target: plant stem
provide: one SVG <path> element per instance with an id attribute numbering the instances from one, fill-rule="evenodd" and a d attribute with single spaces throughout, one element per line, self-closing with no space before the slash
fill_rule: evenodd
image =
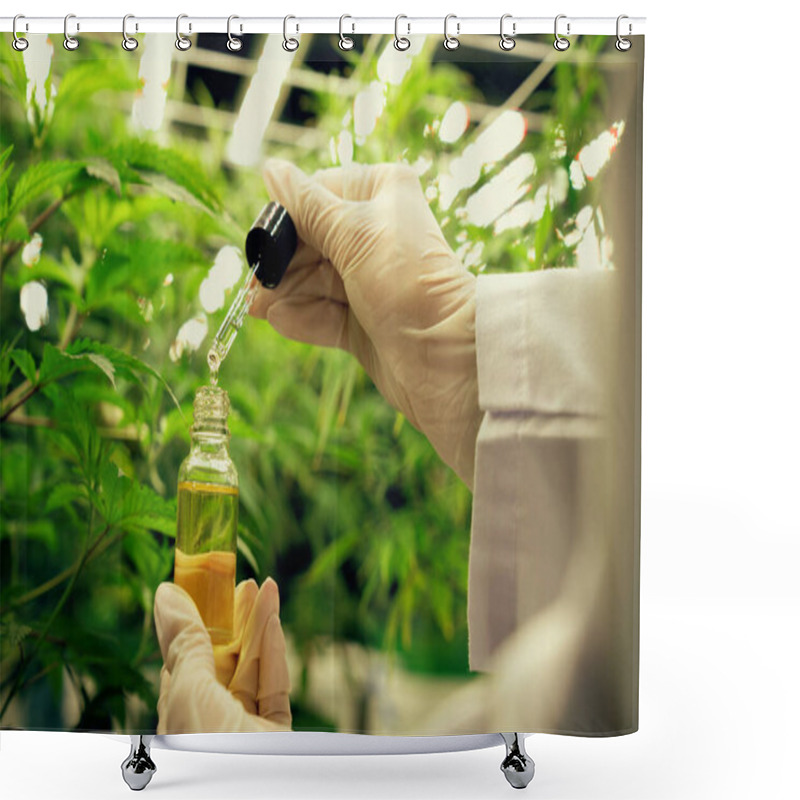
<path id="1" fill-rule="evenodd" d="M 76 582 L 87 561 L 90 550 L 101 540 L 105 537 L 111 527 L 107 525 L 95 540 L 90 548 L 89 544 L 94 517 L 94 508 L 92 507 L 89 517 L 86 541 L 86 546 L 78 564 L 53 611 L 35 643 L 29 655 L 20 665 L 15 678 L 14 683 L 7 696 L 0 711 L 0 719 L 1 721 L 12 700 L 22 687 L 24 683 L 25 674 L 35 658 L 39 648 L 72 592 Z"/>
<path id="2" fill-rule="evenodd" d="M 11 396 L 12 392 L 6 399 L 6 401 L 12 403 L 7 409 L 2 412 L 2 416 L 0 416 L 0 422 L 5 422 L 8 417 L 18 408 L 23 405 L 41 388 L 41 384 L 30 384 L 30 382 L 26 382 L 29 388 L 22 394 L 20 398 L 15 401 Z"/>
<path id="3" fill-rule="evenodd" d="M 36 218 L 28 229 L 28 236 L 31 237 L 60 207 L 63 203 L 71 195 L 67 194 L 55 201 Z M 7 262 L 25 243 L 19 241 L 10 242 L 0 253 L 0 274 L 1 276 Z"/>
<path id="4" fill-rule="evenodd" d="M 0 610 L 0 613 L 4 613 L 11 609 L 21 606 L 45 594 L 66 580 L 77 571 L 81 563 L 78 561 L 49 580 L 16 599 Z M 95 541 L 87 552 L 84 565 L 98 557 L 123 538 L 124 534 L 120 533 L 111 538 L 104 538 L 107 529 Z"/>

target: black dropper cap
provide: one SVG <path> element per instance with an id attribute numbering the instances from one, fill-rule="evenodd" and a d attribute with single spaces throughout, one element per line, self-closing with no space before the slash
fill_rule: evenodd
<path id="1" fill-rule="evenodd" d="M 269 289 L 274 289 L 280 283 L 297 248 L 297 233 L 293 222 L 286 209 L 278 203 L 270 201 L 259 214 L 247 236 L 245 246 L 246 257 L 250 267 L 258 264 L 256 275 L 262 285 Z"/>

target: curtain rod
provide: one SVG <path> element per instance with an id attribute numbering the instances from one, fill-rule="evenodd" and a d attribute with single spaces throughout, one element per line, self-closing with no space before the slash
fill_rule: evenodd
<path id="1" fill-rule="evenodd" d="M 244 34 L 284 33 L 286 23 L 291 34 L 298 35 L 303 33 L 356 34 L 374 33 L 410 35 L 417 34 L 444 34 L 444 17 L 357 17 L 346 15 L 340 23 L 340 17 L 232 17 L 231 32 L 237 36 Z M 617 17 L 574 17 L 558 15 L 558 32 L 560 36 L 583 35 L 617 35 Z M 122 33 L 123 17 L 95 17 L 69 15 L 68 31 L 71 36 L 88 33 Z M 556 17 L 516 17 L 504 14 L 503 29 L 507 36 L 530 34 L 554 34 Z M 456 17 L 451 16 L 448 23 L 449 35 L 493 34 L 500 35 L 500 17 Z M 206 17 L 180 15 L 180 33 L 185 36 L 198 33 L 227 33 L 229 21 L 227 17 Z M 65 17 L 20 16 L 17 21 L 16 33 L 22 37 L 27 33 L 65 33 Z M 143 17 L 129 16 L 126 25 L 127 35 L 153 32 L 176 33 L 177 17 Z M 620 32 L 623 36 L 644 35 L 646 18 L 622 16 Z M 0 17 L 0 31 L 12 33 L 14 17 Z"/>

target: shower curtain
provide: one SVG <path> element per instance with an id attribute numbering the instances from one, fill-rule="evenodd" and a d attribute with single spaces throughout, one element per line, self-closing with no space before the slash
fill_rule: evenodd
<path id="1" fill-rule="evenodd" d="M 27 50 L 0 45 L 0 217 L 1 310 L 0 728 L 142 733 L 292 730 L 408 735 L 525 731 L 585 735 L 623 735 L 638 727 L 638 658 L 641 191 L 643 36 L 621 52 L 614 36 L 572 36 L 568 50 L 554 49 L 552 36 L 517 36 L 513 50 L 499 49 L 497 36 L 464 36 L 452 51 L 437 37 L 359 35 L 343 50 L 336 35 L 302 34 L 296 49 L 280 35 L 244 36 L 237 50 L 224 34 L 200 34 L 182 51 L 172 35 L 147 33 L 130 51 L 112 34 L 84 34 L 71 52 L 57 36 L 29 34 Z M 206 353 L 248 271 L 243 242 L 254 219 L 269 199 L 284 206 L 297 229 L 298 247 L 279 287 L 259 290 L 218 377 L 228 399 L 229 455 L 238 473 L 235 618 L 232 641 L 213 645 L 192 596 L 174 585 L 178 469 L 192 446 L 193 399 L 209 380 Z"/>

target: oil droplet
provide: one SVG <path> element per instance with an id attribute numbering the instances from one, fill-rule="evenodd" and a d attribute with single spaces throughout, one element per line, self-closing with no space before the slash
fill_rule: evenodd
<path id="1" fill-rule="evenodd" d="M 212 385 L 216 386 L 218 382 L 218 373 L 221 361 L 220 357 L 215 348 L 212 347 L 207 354 L 207 361 L 210 372 L 210 380 Z"/>

